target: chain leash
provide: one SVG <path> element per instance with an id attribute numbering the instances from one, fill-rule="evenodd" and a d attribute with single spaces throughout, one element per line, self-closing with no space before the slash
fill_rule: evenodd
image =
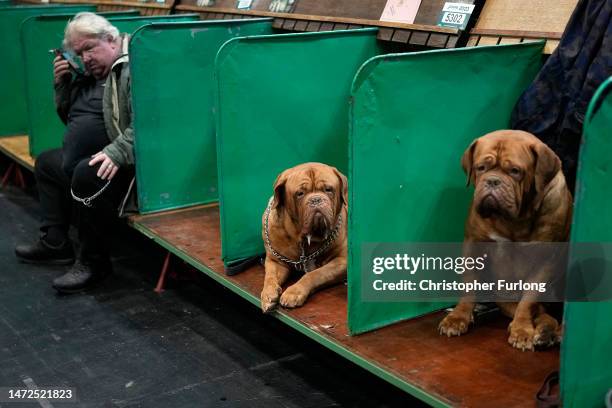
<path id="1" fill-rule="evenodd" d="M 309 261 L 313 260 L 326 251 L 336 239 L 342 222 L 342 214 L 339 214 L 335 227 L 327 236 L 324 241 L 322 246 L 308 256 L 305 255 L 305 251 L 303 243 L 301 245 L 301 252 L 300 259 L 296 261 L 285 256 L 280 253 L 273 248 L 271 242 L 269 235 L 269 215 L 271 211 L 272 203 L 274 197 L 271 197 L 265 212 L 265 233 L 266 245 L 272 255 L 283 262 L 293 266 L 296 269 L 307 273 L 306 265 Z"/>
<path id="2" fill-rule="evenodd" d="M 104 186 L 101 189 L 91 196 L 83 199 L 75 195 L 75 194 L 72 188 L 71 189 L 71 194 L 73 199 L 81 203 L 87 207 L 91 207 L 92 206 L 91 202 L 104 192 L 110 184 L 111 180 L 108 180 Z"/>

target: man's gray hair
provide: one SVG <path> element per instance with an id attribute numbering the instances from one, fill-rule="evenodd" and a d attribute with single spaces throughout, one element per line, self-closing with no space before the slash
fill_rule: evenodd
<path id="1" fill-rule="evenodd" d="M 117 40 L 120 34 L 117 28 L 111 24 L 108 20 L 101 16 L 90 12 L 79 12 L 74 18 L 70 20 L 66 27 L 64 35 L 63 46 L 68 49 L 71 48 L 71 42 L 75 37 L 80 36 L 90 37 L 103 39 L 110 38 L 113 40 Z"/>

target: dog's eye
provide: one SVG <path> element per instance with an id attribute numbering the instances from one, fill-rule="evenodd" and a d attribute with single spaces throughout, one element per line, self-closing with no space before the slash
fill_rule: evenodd
<path id="1" fill-rule="evenodd" d="M 510 173 L 511 175 L 516 176 L 520 175 L 521 174 L 521 170 L 519 168 L 515 167 L 513 167 L 512 169 L 511 167 Z"/>
<path id="2" fill-rule="evenodd" d="M 332 194 L 334 191 L 335 190 L 331 187 L 327 186 L 325 188 L 325 192 L 328 193 Z"/>
<path id="3" fill-rule="evenodd" d="M 299 192 L 295 192 L 297 193 L 295 194 L 297 198 L 302 198 L 304 196 L 304 192 L 302 191 L 297 191 Z"/>
<path id="4" fill-rule="evenodd" d="M 481 172 L 485 171 L 486 167 L 485 165 L 481 164 L 482 165 L 477 166 L 476 170 L 479 172 Z"/>

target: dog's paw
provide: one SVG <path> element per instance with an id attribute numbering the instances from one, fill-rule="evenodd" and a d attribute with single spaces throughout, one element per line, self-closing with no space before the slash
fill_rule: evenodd
<path id="1" fill-rule="evenodd" d="M 469 325 L 473 320 L 468 317 L 459 315 L 455 315 L 452 313 L 450 313 L 441 321 L 438 327 L 439 333 L 441 335 L 445 335 L 449 337 L 456 336 L 460 336 L 468 331 Z"/>
<path id="2" fill-rule="evenodd" d="M 559 330 L 558 326 L 549 324 L 541 324 L 536 327 L 533 338 L 533 342 L 535 346 L 544 348 L 553 346 L 556 344 L 560 343 L 560 337 Z"/>
<path id="3" fill-rule="evenodd" d="M 535 331 L 533 327 L 529 324 L 518 323 L 514 321 L 510 323 L 508 330 L 509 329 L 510 334 L 508 338 L 508 343 L 514 347 L 523 351 L 529 350 L 530 351 L 534 351 L 534 339 Z"/>
<path id="4" fill-rule="evenodd" d="M 280 303 L 283 307 L 292 308 L 302 306 L 305 302 L 309 294 L 309 292 L 302 287 L 302 286 L 298 284 L 294 284 L 287 289 L 280 297 Z"/>
<path id="5" fill-rule="evenodd" d="M 261 308 L 264 313 L 268 313 L 274 309 L 278 303 L 279 299 L 282 289 L 279 285 L 274 287 L 266 287 L 262 290 L 260 298 L 261 300 Z"/>

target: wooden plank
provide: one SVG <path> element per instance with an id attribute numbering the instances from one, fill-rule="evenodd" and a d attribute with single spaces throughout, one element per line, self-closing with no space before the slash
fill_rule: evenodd
<path id="1" fill-rule="evenodd" d="M 282 26 L 282 29 L 289 30 L 293 30 L 296 24 L 296 20 L 288 19 L 286 19 Z"/>
<path id="2" fill-rule="evenodd" d="M 507 319 L 500 316 L 477 322 L 469 334 L 456 338 L 449 338 L 438 335 L 437 326 L 444 313 L 435 313 L 357 336 L 349 336 L 346 324 L 347 302 L 347 290 L 345 285 L 338 285 L 315 293 L 303 307 L 291 310 L 281 309 L 272 315 L 304 334 L 404 390 L 431 404 L 476 407 L 518 407 L 533 406 L 535 395 L 546 375 L 559 368 L 559 348 L 535 352 L 520 352 L 507 344 Z M 159 214 L 133 217 L 129 220 L 133 226 L 212 278 L 259 307 L 259 294 L 262 288 L 263 268 L 257 265 L 238 275 L 231 277 L 224 275 L 221 251 L 218 208 L 214 206 L 203 206 Z"/>
<path id="3" fill-rule="evenodd" d="M 306 28 L 308 23 L 309 22 L 301 20 L 303 21 L 297 21 L 294 27 L 294 30 L 297 31 L 306 31 Z"/>
<path id="4" fill-rule="evenodd" d="M 35 159 L 30 155 L 29 144 L 29 139 L 27 135 L 19 135 L 15 136 L 4 137 L 0 138 L 0 151 L 24 167 L 32 171 L 34 168 Z"/>
<path id="5" fill-rule="evenodd" d="M 406 44 L 408 43 L 412 33 L 412 31 L 404 30 L 395 30 L 391 38 L 391 41 L 396 42 L 398 42 Z"/>
<path id="6" fill-rule="evenodd" d="M 386 41 L 391 41 L 392 38 L 394 34 L 395 30 L 388 28 L 381 28 L 378 33 L 377 39 L 381 40 Z"/>
<path id="7" fill-rule="evenodd" d="M 478 46 L 495 45 L 497 45 L 500 40 L 501 37 L 495 36 L 496 37 L 488 36 L 481 36 L 479 43 L 478 41 Z"/>
<path id="8" fill-rule="evenodd" d="M 320 15 L 336 17 L 345 17 L 374 20 L 379 19 L 381 15 L 387 0 L 348 0 L 343 1 L 339 0 L 320 0 L 316 1 L 298 1 L 296 6 L 294 12 L 298 14 L 315 15 Z"/>
<path id="9" fill-rule="evenodd" d="M 476 35 L 471 35 L 467 44 L 467 46 L 471 47 L 477 45 L 480 39 L 480 36 Z"/>
<path id="10" fill-rule="evenodd" d="M 561 41 L 555 40 L 548 40 L 546 43 L 544 50 L 544 54 L 552 54 L 554 51 L 558 46 L 560 42 Z"/>
<path id="11" fill-rule="evenodd" d="M 175 7 L 178 10 L 218 12 L 269 17 L 287 18 L 291 19 L 335 23 L 340 23 L 353 24 L 366 26 L 400 28 L 420 31 L 453 34 L 457 35 L 459 30 L 447 27 L 439 27 L 434 25 L 412 24 L 384 22 L 377 20 L 361 19 L 341 17 L 332 17 L 324 15 L 309 15 L 289 13 L 273 13 L 264 11 L 248 10 L 240 10 L 228 8 L 208 7 L 199 7 L 190 5 L 180 4 Z"/>
<path id="12" fill-rule="evenodd" d="M 448 35 L 438 34 L 431 34 L 428 42 L 427 45 L 431 47 L 438 48 L 446 48 L 446 45 L 448 41 L 449 37 Z"/>
<path id="13" fill-rule="evenodd" d="M 513 44 L 521 43 L 523 39 L 519 38 L 507 37 L 502 37 L 500 42 L 499 43 L 500 45 Z"/>
<path id="14" fill-rule="evenodd" d="M 449 36 L 448 41 L 446 44 L 446 48 L 456 48 L 459 37 L 457 36 Z"/>
<path id="15" fill-rule="evenodd" d="M 146 9 L 159 9 L 170 10 L 173 6 L 175 0 L 167 0 L 167 2 L 163 4 L 157 3 L 145 3 L 136 1 L 120 0 L 93 0 L 89 1 L 85 0 L 53 0 L 52 3 L 75 4 L 93 4 L 99 6 L 100 10 L 105 9 L 109 10 L 113 7 L 121 7 L 121 9 L 127 8 Z"/>
<path id="16" fill-rule="evenodd" d="M 543 38 L 554 39 L 560 39 L 562 35 L 562 32 L 551 32 L 535 31 L 513 30 L 502 30 L 484 29 L 474 28 L 469 34 L 476 35 L 501 36 L 524 38 L 532 38 L 539 39 Z"/>
<path id="17" fill-rule="evenodd" d="M 414 32 L 410 38 L 410 40 L 409 44 L 414 45 L 419 45 L 424 46 L 426 45 L 429 38 L 429 33 L 425 32 Z"/>
<path id="18" fill-rule="evenodd" d="M 552 53 L 557 46 L 571 15 L 579 0 L 543 0 L 539 1 L 525 0 L 487 0 L 481 12 L 478 22 L 469 34 L 502 38 L 509 37 L 527 39 L 543 39 L 547 40 L 544 51 L 545 55 Z M 478 45 L 490 45 L 490 38 L 483 41 L 484 37 L 478 42 Z M 473 44 L 475 40 L 470 40 L 468 44 Z M 499 43 L 505 43 L 503 39 Z"/>
<path id="19" fill-rule="evenodd" d="M 475 29 L 534 31 L 558 33 L 563 32 L 571 14 L 579 0 L 541 0 L 537 1 L 529 0 L 486 0 Z"/>
<path id="20" fill-rule="evenodd" d="M 315 22 L 313 21 L 308 23 L 306 30 L 310 32 L 315 32 L 320 30 L 321 24 L 320 22 Z"/>
<path id="21" fill-rule="evenodd" d="M 319 31 L 332 31 L 334 26 L 335 25 L 331 22 L 323 22 L 320 27 Z"/>

